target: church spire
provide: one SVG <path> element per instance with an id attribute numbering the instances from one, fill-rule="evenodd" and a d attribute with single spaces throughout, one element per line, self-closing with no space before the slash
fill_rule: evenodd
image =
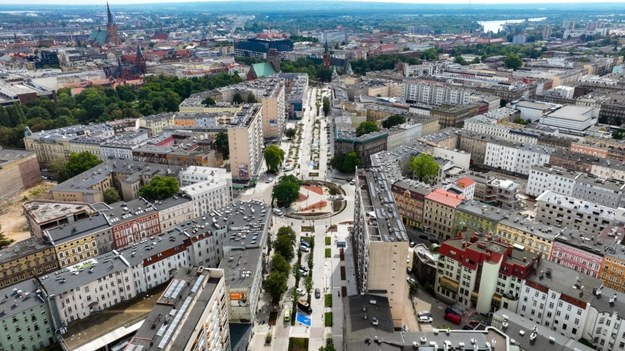
<path id="1" fill-rule="evenodd" d="M 114 19 L 112 13 L 111 13 L 108 1 L 107 2 L 107 25 L 111 25 L 114 24 Z"/>

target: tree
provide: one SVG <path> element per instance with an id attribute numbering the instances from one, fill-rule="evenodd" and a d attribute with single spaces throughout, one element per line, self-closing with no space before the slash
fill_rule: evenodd
<path id="1" fill-rule="evenodd" d="M 354 173 L 356 166 L 361 166 L 361 160 L 356 152 L 348 152 L 350 153 L 336 155 L 331 161 L 331 166 L 339 171 L 343 173 Z"/>
<path id="2" fill-rule="evenodd" d="M 247 97 L 247 103 L 257 103 L 257 99 L 256 99 L 255 95 L 250 93 Z"/>
<path id="3" fill-rule="evenodd" d="M 459 55 L 454 58 L 454 62 L 462 65 L 466 65 L 469 63 L 461 56 Z"/>
<path id="4" fill-rule="evenodd" d="M 118 192 L 115 188 L 110 187 L 110 188 L 105 189 L 103 193 L 103 198 L 105 203 L 110 204 L 120 201 L 120 196 Z"/>
<path id="5" fill-rule="evenodd" d="M 274 187 L 272 193 L 272 203 L 275 198 L 279 207 L 289 207 L 299 196 L 299 190 L 302 183 L 298 178 L 292 175 L 288 175 L 286 176 L 282 176 L 278 182 Z"/>
<path id="6" fill-rule="evenodd" d="M 14 240 L 12 239 L 7 238 L 4 233 L 5 232 L 0 231 L 0 249 L 2 249 L 8 246 L 14 242 Z"/>
<path id="7" fill-rule="evenodd" d="M 287 236 L 291 241 L 293 245 L 295 244 L 296 240 L 296 234 L 294 230 L 290 227 L 285 226 L 281 227 L 280 227 L 278 231 L 277 236 Z"/>
<path id="8" fill-rule="evenodd" d="M 326 116 L 327 117 L 330 111 L 330 101 L 328 97 L 324 97 L 323 100 L 323 110 L 324 116 Z"/>
<path id="9" fill-rule="evenodd" d="M 284 272 L 272 272 L 268 275 L 263 284 L 263 288 L 268 292 L 274 302 L 279 301 L 282 294 L 287 291 L 287 284 L 288 276 Z"/>
<path id="10" fill-rule="evenodd" d="M 280 167 L 284 160 L 285 153 L 280 147 L 275 144 L 271 144 L 265 148 L 264 153 L 264 157 L 267 167 L 270 172 L 277 173 Z"/>
<path id="11" fill-rule="evenodd" d="M 410 161 L 409 165 L 409 169 L 412 174 L 414 178 L 416 178 L 420 181 L 431 184 L 433 184 L 437 178 L 440 167 L 433 157 L 430 155 L 425 153 L 421 153 L 418 155 L 413 157 Z"/>
<path id="12" fill-rule="evenodd" d="M 271 264 L 271 271 L 274 272 L 278 272 L 289 273 L 291 269 L 291 267 L 288 261 L 279 253 L 275 253 L 272 257 Z"/>
<path id="13" fill-rule="evenodd" d="M 279 254 L 288 262 L 292 260 L 294 256 L 294 247 L 290 239 L 286 236 L 278 236 L 273 245 L 275 252 Z"/>
<path id="14" fill-rule="evenodd" d="M 285 130 L 285 135 L 288 139 L 292 139 L 296 134 L 296 130 L 293 128 L 289 128 Z"/>
<path id="15" fill-rule="evenodd" d="M 305 279 L 304 284 L 306 291 L 306 292 L 310 293 L 313 289 L 313 283 L 312 276 L 310 273 Z M 311 257 L 314 255 L 308 255 Z M 310 298 L 310 295 L 309 296 Z"/>
<path id="16" fill-rule="evenodd" d="M 216 105 L 216 101 L 212 98 L 213 97 L 207 96 L 202 102 L 203 105 L 207 107 L 211 106 Z"/>
<path id="17" fill-rule="evenodd" d="M 70 178 L 89 170 L 103 162 L 95 155 L 85 151 L 86 152 L 75 153 L 71 153 L 67 162 L 59 164 L 56 167 L 57 177 L 59 181 L 63 181 Z"/>
<path id="18" fill-rule="evenodd" d="M 218 152 L 222 153 L 224 159 L 228 159 L 229 155 L 229 147 L 228 136 L 226 132 L 222 131 L 221 131 L 216 135 L 215 140 L 215 148 Z"/>
<path id="19" fill-rule="evenodd" d="M 516 70 L 522 66 L 523 62 L 521 58 L 516 54 L 512 53 L 509 54 L 505 56 L 504 63 L 505 67 L 511 69 Z"/>
<path id="20" fill-rule="evenodd" d="M 151 179 L 149 183 L 143 186 L 139 190 L 139 194 L 140 196 L 152 201 L 155 200 L 162 200 L 170 197 L 176 194 L 179 189 L 179 185 L 178 181 L 176 177 L 168 176 L 156 176 Z"/>
<path id="21" fill-rule="evenodd" d="M 357 136 L 359 136 L 370 133 L 378 131 L 379 129 L 376 123 L 372 121 L 364 121 L 356 128 L 356 132 Z"/>
<path id="22" fill-rule="evenodd" d="M 400 115 L 392 115 L 382 122 L 383 127 L 388 129 L 394 126 L 399 125 L 405 122 L 405 117 L 404 117 Z"/>
<path id="23" fill-rule="evenodd" d="M 238 104 L 240 104 L 244 102 L 242 95 L 238 92 L 236 92 L 233 97 L 233 103 Z"/>

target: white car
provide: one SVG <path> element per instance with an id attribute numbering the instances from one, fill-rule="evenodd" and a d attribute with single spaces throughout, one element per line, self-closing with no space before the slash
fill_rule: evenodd
<path id="1" fill-rule="evenodd" d="M 300 249 L 303 252 L 310 252 L 310 248 L 302 245 L 301 244 Z"/>
<path id="2" fill-rule="evenodd" d="M 296 291 L 299 296 L 303 296 L 305 295 L 305 291 L 303 289 L 299 288 L 297 288 Z"/>
<path id="3" fill-rule="evenodd" d="M 269 183 L 273 182 L 273 178 L 271 177 L 269 178 L 267 178 L 265 182 L 268 183 Z"/>
<path id="4" fill-rule="evenodd" d="M 428 323 L 432 323 L 433 320 L 432 317 L 424 315 L 423 316 L 419 316 L 418 320 L 420 324 L 421 323 L 424 324 Z"/>

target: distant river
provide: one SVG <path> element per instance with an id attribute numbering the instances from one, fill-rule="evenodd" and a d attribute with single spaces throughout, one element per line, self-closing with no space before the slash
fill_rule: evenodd
<path id="1" fill-rule="evenodd" d="M 519 19 L 515 20 L 508 20 L 486 21 L 477 21 L 482 26 L 485 33 L 491 31 L 494 33 L 496 33 L 503 29 L 505 24 L 517 23 L 521 23 L 525 21 L 525 19 Z M 542 17 L 540 18 L 529 18 L 528 21 L 533 22 L 543 21 L 547 19 L 547 17 Z"/>

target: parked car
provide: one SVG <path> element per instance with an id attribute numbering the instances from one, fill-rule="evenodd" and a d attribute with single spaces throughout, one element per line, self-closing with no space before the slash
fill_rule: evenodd
<path id="1" fill-rule="evenodd" d="M 265 182 L 268 183 L 270 183 L 274 180 L 272 179 L 274 178 L 271 177 L 267 178 Z"/>
<path id="2" fill-rule="evenodd" d="M 459 313 L 454 310 L 453 309 L 451 306 L 449 306 L 445 308 L 445 314 L 451 313 L 454 314 L 459 315 Z"/>
<path id="3" fill-rule="evenodd" d="M 414 278 L 408 277 L 407 276 L 407 280 L 410 285 L 411 283 L 411 285 L 416 283 L 416 280 Z"/>
<path id="4" fill-rule="evenodd" d="M 422 311 L 418 313 L 418 317 L 425 316 L 432 317 L 432 313 L 429 311 Z"/>
<path id="5" fill-rule="evenodd" d="M 302 245 L 301 244 L 300 249 L 303 252 L 310 252 L 310 248 Z"/>
<path id="6" fill-rule="evenodd" d="M 458 315 L 454 313 L 446 313 L 444 318 L 449 321 L 457 325 L 461 324 L 462 319 L 461 316 Z"/>
<path id="7" fill-rule="evenodd" d="M 315 294 L 315 298 L 318 299 L 320 299 L 321 295 L 320 293 L 320 289 L 318 288 L 316 288 L 314 294 Z"/>
<path id="8" fill-rule="evenodd" d="M 377 318 L 375 317 L 373 317 L 371 321 L 371 324 L 374 326 L 378 326 L 379 324 L 379 322 Z"/>
<path id="9" fill-rule="evenodd" d="M 433 320 L 432 317 L 423 315 L 425 316 L 419 316 L 418 318 L 418 322 L 423 324 L 428 323 L 432 323 Z"/>
<path id="10" fill-rule="evenodd" d="M 305 291 L 301 288 L 297 288 L 296 291 L 298 295 L 303 296 L 305 295 Z"/>

